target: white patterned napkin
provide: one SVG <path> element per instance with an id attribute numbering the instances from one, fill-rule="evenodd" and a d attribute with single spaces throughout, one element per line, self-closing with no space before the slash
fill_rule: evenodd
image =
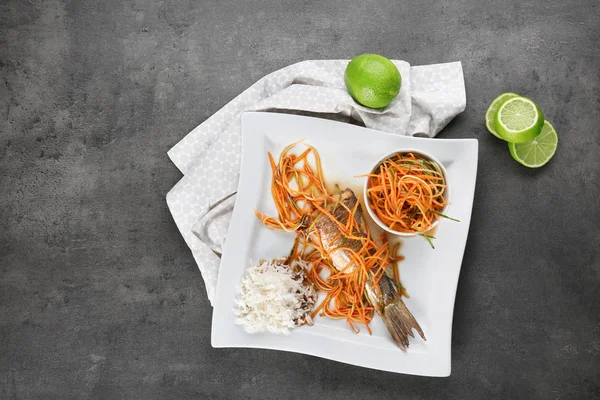
<path id="1" fill-rule="evenodd" d="M 245 111 L 266 111 L 313 115 L 353 123 L 362 124 L 370 128 L 402 135 L 433 137 L 454 117 L 465 109 L 466 97 L 461 62 L 412 67 L 405 61 L 394 61 L 402 76 L 402 86 L 399 94 L 390 106 L 382 110 L 375 110 L 364 107 L 355 102 L 346 90 L 343 78 L 348 59 L 347 60 L 306 61 L 291 65 L 265 76 L 192 131 L 167 153 L 184 176 L 167 195 L 167 204 L 180 231 L 191 250 L 204 279 L 208 297 L 212 303 L 216 285 L 221 253 L 234 204 L 239 176 L 241 148 L 241 131 L 240 114 Z"/>

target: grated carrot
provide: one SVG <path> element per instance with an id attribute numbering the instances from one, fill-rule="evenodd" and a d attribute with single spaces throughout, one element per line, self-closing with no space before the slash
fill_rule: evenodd
<path id="1" fill-rule="evenodd" d="M 398 153 L 381 163 L 373 173 L 365 175 L 368 179 L 367 192 L 370 205 L 375 214 L 385 225 L 394 230 L 410 233 L 425 233 L 442 216 L 441 211 L 448 204 L 445 195 L 447 187 L 444 175 L 441 169 L 436 163 L 418 156 L 413 153 Z"/>

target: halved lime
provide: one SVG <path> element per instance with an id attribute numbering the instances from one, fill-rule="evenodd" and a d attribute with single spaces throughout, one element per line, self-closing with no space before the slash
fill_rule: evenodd
<path id="1" fill-rule="evenodd" d="M 558 136 L 553 126 L 549 121 L 545 121 L 540 134 L 531 141 L 523 143 L 508 143 L 510 153 L 514 159 L 523 165 L 530 168 L 537 168 L 546 164 L 554 155 L 556 151 L 558 142 Z"/>
<path id="2" fill-rule="evenodd" d="M 502 94 L 494 99 L 487 110 L 485 117 L 486 119 L 486 126 L 489 132 L 498 138 L 502 139 L 497 133 L 494 127 L 494 122 L 497 111 L 501 104 L 507 100 L 511 98 L 518 97 L 518 95 L 512 92 L 508 92 Z"/>
<path id="3" fill-rule="evenodd" d="M 496 114 L 494 125 L 495 130 L 501 138 L 509 142 L 518 143 L 523 143 L 533 140 L 541 131 L 544 121 L 544 116 L 540 108 L 531 100 L 524 97 L 519 96 L 509 99 L 501 104 Z"/>

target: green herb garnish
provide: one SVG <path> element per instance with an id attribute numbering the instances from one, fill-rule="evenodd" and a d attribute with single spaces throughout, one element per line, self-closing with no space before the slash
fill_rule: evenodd
<path id="1" fill-rule="evenodd" d="M 439 215 L 439 216 L 456 222 L 461 222 L 460 220 L 450 217 L 442 213 L 432 210 L 428 210 L 428 212 L 430 212 L 434 214 Z"/>
<path id="2" fill-rule="evenodd" d="M 423 233 L 419 233 L 418 235 L 424 237 L 433 249 L 435 249 L 435 247 L 433 243 L 432 239 L 436 239 L 435 238 L 434 236 Z"/>

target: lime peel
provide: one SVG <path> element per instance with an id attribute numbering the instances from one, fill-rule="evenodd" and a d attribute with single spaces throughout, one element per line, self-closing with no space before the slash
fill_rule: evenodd
<path id="1" fill-rule="evenodd" d="M 486 121 L 486 126 L 489 132 L 501 140 L 502 138 L 496 131 L 494 127 L 494 123 L 497 111 L 501 104 L 505 102 L 505 101 L 514 97 L 518 97 L 519 95 L 511 92 L 507 92 L 500 95 L 494 99 L 488 108 L 485 115 Z"/>

